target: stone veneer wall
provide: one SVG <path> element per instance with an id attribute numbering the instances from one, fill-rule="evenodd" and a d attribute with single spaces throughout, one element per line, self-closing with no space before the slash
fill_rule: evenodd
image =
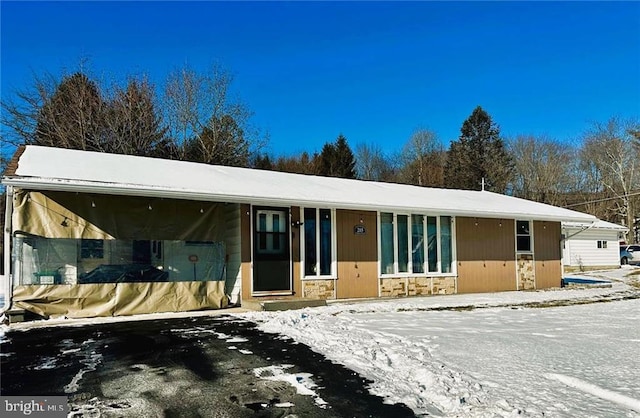
<path id="1" fill-rule="evenodd" d="M 380 280 L 380 297 L 390 297 L 407 296 L 406 285 L 407 278 L 385 278 Z"/>
<path id="2" fill-rule="evenodd" d="M 447 295 L 456 293 L 456 277 L 433 277 L 432 280 L 432 293 L 435 295 L 441 294 L 439 295 L 445 294 Z"/>
<path id="3" fill-rule="evenodd" d="M 425 277 L 417 277 L 413 278 L 408 278 L 408 296 L 431 295 L 432 293 L 432 282 L 431 278 Z"/>
<path id="4" fill-rule="evenodd" d="M 302 280 L 303 290 L 303 297 L 310 299 L 336 299 L 335 290 L 335 281 L 331 279 L 326 279 L 324 280 Z"/>
<path id="5" fill-rule="evenodd" d="M 416 296 L 438 294 L 452 294 L 456 293 L 456 277 L 410 277 L 408 278 L 386 278 L 380 279 L 381 297 Z"/>
<path id="6" fill-rule="evenodd" d="M 529 254 L 520 254 L 517 261 L 518 281 L 518 290 L 531 290 L 535 289 L 535 270 L 533 256 Z"/>

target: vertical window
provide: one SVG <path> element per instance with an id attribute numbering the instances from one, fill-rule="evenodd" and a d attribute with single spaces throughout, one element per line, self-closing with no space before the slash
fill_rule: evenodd
<path id="1" fill-rule="evenodd" d="M 451 217 L 447 216 L 440 216 L 441 246 L 441 273 L 449 273 L 453 270 L 451 268 L 452 260 L 452 250 L 451 227 Z"/>
<path id="2" fill-rule="evenodd" d="M 424 245 L 424 215 L 411 215 L 412 235 L 412 273 L 424 273 L 424 254 L 425 250 Z"/>
<path id="3" fill-rule="evenodd" d="M 393 226 L 393 213 L 381 213 L 380 228 L 381 261 L 381 274 L 387 274 L 394 273 L 394 259 L 395 253 Z"/>
<path id="4" fill-rule="evenodd" d="M 437 221 L 437 217 L 427 217 L 427 226 L 428 248 L 428 272 L 438 272 L 437 262 L 438 258 Z"/>
<path id="5" fill-rule="evenodd" d="M 304 228 L 305 236 L 304 240 L 305 248 L 305 275 L 308 276 L 317 274 L 316 268 L 317 264 L 316 230 L 316 209 L 304 209 Z"/>
<path id="6" fill-rule="evenodd" d="M 597 242 L 597 248 L 602 249 L 606 249 L 607 247 L 607 241 L 603 241 L 599 240 Z"/>
<path id="7" fill-rule="evenodd" d="M 322 275 L 331 275 L 331 262 L 332 258 L 331 249 L 331 234 L 332 226 L 331 211 L 328 209 L 319 209 L 320 225 L 320 237 L 319 235 L 320 243 L 319 247 L 320 273 Z"/>
<path id="8" fill-rule="evenodd" d="M 304 275 L 307 276 L 331 275 L 335 252 L 333 241 L 334 230 L 333 221 L 333 215 L 331 209 L 325 209 L 305 208 L 304 212 Z"/>
<path id="9" fill-rule="evenodd" d="M 516 221 L 516 230 L 517 252 L 531 252 L 531 245 L 530 222 L 528 221 Z"/>
<path id="10" fill-rule="evenodd" d="M 397 230 L 398 252 L 398 272 L 408 272 L 408 264 L 409 260 L 408 253 L 408 215 L 397 215 Z"/>

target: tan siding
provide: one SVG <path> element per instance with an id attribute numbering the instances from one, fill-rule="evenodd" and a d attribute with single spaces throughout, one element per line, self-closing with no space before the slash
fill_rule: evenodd
<path id="1" fill-rule="evenodd" d="M 242 265 L 241 269 L 242 281 L 242 299 L 246 300 L 250 299 L 251 289 L 251 228 L 250 205 L 244 203 L 240 208 L 241 232 L 241 259 Z"/>
<path id="2" fill-rule="evenodd" d="M 458 271 L 458 293 L 465 293 L 516 290 L 515 235 L 515 229 L 514 220 L 457 217 L 456 236 Z"/>
<path id="3" fill-rule="evenodd" d="M 338 279 L 336 285 L 337 298 L 378 297 L 377 250 L 377 216 L 375 212 L 366 212 L 342 210 L 338 210 L 336 215 L 338 272 Z M 354 235 L 354 226 L 360 224 L 361 218 L 366 229 L 366 235 Z"/>
<path id="4" fill-rule="evenodd" d="M 562 273 L 560 244 L 561 234 L 561 226 L 559 222 L 546 222 L 534 221 L 534 234 L 533 236 L 534 242 L 535 274 L 536 288 L 541 289 L 553 287 L 559 287 L 561 283 Z"/>
<path id="5" fill-rule="evenodd" d="M 300 260 L 300 241 L 301 227 L 291 227 L 291 249 L 293 284 L 293 297 L 300 298 L 304 297 L 303 286 L 302 286 L 300 270 L 301 269 Z M 300 207 L 291 207 L 291 221 L 292 225 L 299 225 L 300 217 Z"/>

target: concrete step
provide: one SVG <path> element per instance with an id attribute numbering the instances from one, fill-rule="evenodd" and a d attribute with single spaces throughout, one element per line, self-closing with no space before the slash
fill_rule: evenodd
<path id="1" fill-rule="evenodd" d="M 314 307 L 327 306 L 326 300 L 310 299 L 297 299 L 295 300 L 243 300 L 241 304 L 242 308 L 258 311 L 277 311 L 301 309 L 309 307 Z"/>

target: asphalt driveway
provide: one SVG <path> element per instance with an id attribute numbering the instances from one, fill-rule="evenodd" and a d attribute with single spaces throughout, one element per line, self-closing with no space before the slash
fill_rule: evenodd
<path id="1" fill-rule="evenodd" d="M 414 417 L 413 411 L 401 404 L 388 405 L 379 397 L 370 395 L 367 390 L 368 381 L 350 370 L 330 362 L 307 347 L 276 335 L 259 332 L 253 323 L 228 316 L 218 316 L 105 323 L 93 325 L 44 327 L 9 331 L 0 345 L 0 395 L 68 396 L 72 416 L 87 417 Z"/>

